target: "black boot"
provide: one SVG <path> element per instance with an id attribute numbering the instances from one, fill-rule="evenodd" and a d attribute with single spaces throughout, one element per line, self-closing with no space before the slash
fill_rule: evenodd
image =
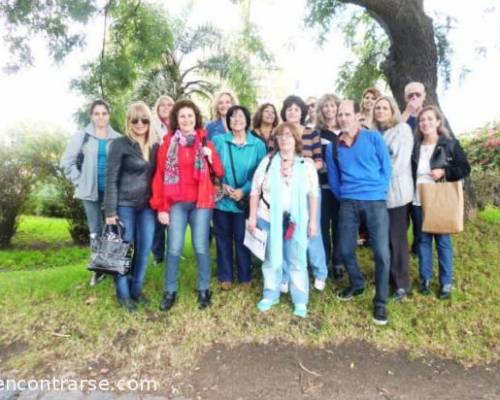
<path id="1" fill-rule="evenodd" d="M 160 310 L 164 311 L 168 311 L 172 308 L 176 301 L 176 292 L 166 292 L 162 301 L 160 305 Z"/>
<path id="2" fill-rule="evenodd" d="M 211 294 L 210 290 L 200 290 L 198 296 L 199 308 L 202 309 L 209 307 L 211 304 Z"/>
<path id="3" fill-rule="evenodd" d="M 431 281 L 429 280 L 422 280 L 420 285 L 419 292 L 423 295 L 429 295 L 431 292 Z"/>

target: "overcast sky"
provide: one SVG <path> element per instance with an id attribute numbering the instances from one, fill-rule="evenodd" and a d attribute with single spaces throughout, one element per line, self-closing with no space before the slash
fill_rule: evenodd
<path id="1" fill-rule="evenodd" d="M 500 94 L 500 7 L 496 0 L 476 0 L 472 3 L 452 0 L 426 0 L 426 10 L 432 16 L 436 11 L 456 17 L 455 28 L 448 35 L 454 51 L 452 58 L 452 84 L 446 89 L 440 85 L 438 91 L 442 106 L 455 131 L 460 132 L 481 126 L 490 121 L 500 118 L 499 98 Z M 320 95 L 333 90 L 338 66 L 346 61 L 350 53 L 344 48 L 341 35 L 331 33 L 327 42 L 321 49 L 316 45 L 314 32 L 306 30 L 303 25 L 306 0 L 252 0 L 252 19 L 257 25 L 268 49 L 275 56 L 275 64 L 283 68 L 283 82 L 280 91 L 302 95 Z M 84 103 L 84 98 L 69 90 L 70 79 L 80 76 L 80 66 L 99 55 L 102 21 L 96 21 L 88 29 L 87 46 L 81 51 L 74 51 L 61 66 L 54 66 L 48 58 L 43 40 L 35 40 L 34 45 L 36 61 L 35 67 L 12 75 L 0 73 L 0 135 L 20 121 L 45 122 L 57 124 L 72 132 L 76 127 L 72 115 L 78 107 Z M 191 23 L 211 22 L 228 33 L 236 29 L 239 20 L 237 8 L 227 0 L 198 0 Z M 165 4 L 172 14 L 177 13 L 188 2 L 180 0 L 166 0 Z M 0 65 L 4 64 L 7 56 L 6 48 L 0 47 Z M 486 56 L 477 55 L 477 46 L 484 46 L 487 50 Z M 464 67 L 470 69 L 464 80 L 459 79 Z"/>

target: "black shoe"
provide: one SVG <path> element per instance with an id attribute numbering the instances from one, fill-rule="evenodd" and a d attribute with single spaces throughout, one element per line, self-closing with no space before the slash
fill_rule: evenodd
<path id="1" fill-rule="evenodd" d="M 142 293 L 138 298 L 133 298 L 133 299 L 136 303 L 144 306 L 149 304 L 150 302 L 150 300 L 146 298 Z"/>
<path id="2" fill-rule="evenodd" d="M 164 259 L 163 257 L 154 257 L 154 263 L 158 265 L 163 263 Z"/>
<path id="3" fill-rule="evenodd" d="M 388 320 L 387 315 L 387 311 L 385 307 L 377 307 L 374 309 L 373 316 L 373 322 L 377 325 L 378 325 L 382 326 L 387 324 Z"/>
<path id="4" fill-rule="evenodd" d="M 210 290 L 200 290 L 198 296 L 199 308 L 202 309 L 209 307 L 211 304 L 211 294 Z"/>
<path id="5" fill-rule="evenodd" d="M 160 305 L 160 310 L 165 311 L 167 311 L 171 309 L 174 305 L 176 301 L 176 292 L 166 292 Z"/>
<path id="6" fill-rule="evenodd" d="M 443 300 L 451 299 L 452 285 L 450 284 L 446 284 L 442 286 L 440 291 L 439 298 Z"/>
<path id="7" fill-rule="evenodd" d="M 131 313 L 136 311 L 137 310 L 137 306 L 132 300 L 127 298 L 128 299 L 118 299 L 119 302 L 121 306 L 125 308 L 129 312 Z"/>
<path id="8" fill-rule="evenodd" d="M 343 277 L 343 271 L 342 266 L 338 265 L 337 266 L 333 266 L 332 271 L 332 273 L 334 281 L 338 281 L 342 279 Z"/>
<path id="9" fill-rule="evenodd" d="M 340 292 L 337 296 L 338 299 L 343 301 L 347 301 L 353 299 L 353 297 L 359 296 L 363 294 L 365 290 L 365 288 L 355 289 L 348 287 Z"/>
<path id="10" fill-rule="evenodd" d="M 422 282 L 421 280 L 419 291 L 422 295 L 429 295 L 431 292 L 431 281 L 429 280 L 423 280 Z"/>
<path id="11" fill-rule="evenodd" d="M 401 288 L 400 288 L 393 294 L 392 298 L 394 301 L 401 302 L 405 300 L 408 296 L 408 292 L 405 289 Z"/>

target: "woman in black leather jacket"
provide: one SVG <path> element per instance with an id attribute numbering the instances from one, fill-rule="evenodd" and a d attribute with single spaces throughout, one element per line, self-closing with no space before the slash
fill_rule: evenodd
<path id="1" fill-rule="evenodd" d="M 418 188 L 418 184 L 433 183 L 442 179 L 449 181 L 458 181 L 468 176 L 470 172 L 470 167 L 465 154 L 458 140 L 450 136 L 444 125 L 444 118 L 440 110 L 434 106 L 427 106 L 421 110 L 417 118 L 417 127 L 414 150 L 412 157 L 412 171 L 416 188 L 413 204 L 419 236 L 418 257 L 419 255 L 420 293 L 426 295 L 430 293 L 432 274 L 433 238 L 436 242 L 439 262 L 440 298 L 447 299 L 451 297 L 453 277 L 453 251 L 451 238 L 450 234 L 434 234 L 422 232 L 423 215 Z"/>
<path id="2" fill-rule="evenodd" d="M 151 113 L 145 102 L 139 101 L 130 105 L 127 114 L 127 127 L 126 136 L 116 139 L 110 147 L 107 169 L 107 184 L 104 199 L 104 206 L 107 224 L 116 224 L 119 220 L 125 227 L 124 237 L 125 241 L 133 242 L 135 251 L 131 272 L 126 276 L 120 276 L 116 278 L 116 287 L 118 300 L 123 307 L 130 311 L 134 311 L 137 307 L 137 303 L 147 305 L 148 301 L 143 295 L 142 290 L 150 251 L 152 246 L 155 227 L 155 213 L 148 204 L 152 193 L 151 184 L 156 165 L 156 155 L 158 146 L 155 142 L 154 131 L 151 125 Z"/>

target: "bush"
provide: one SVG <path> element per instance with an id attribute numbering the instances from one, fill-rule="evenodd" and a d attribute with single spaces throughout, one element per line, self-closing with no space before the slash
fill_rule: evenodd
<path id="1" fill-rule="evenodd" d="M 55 217 L 60 218 L 65 217 L 65 208 L 63 200 L 61 197 L 57 187 L 54 183 L 43 182 L 43 183 L 39 185 L 33 190 L 23 208 L 23 213 L 25 214 L 49 217 Z"/>
<path id="2" fill-rule="evenodd" d="M 478 207 L 481 209 L 489 205 L 500 206 L 500 123 L 496 122 L 483 128 L 471 138 L 464 140 L 463 144 L 472 168 L 471 177 L 477 198 Z"/>

